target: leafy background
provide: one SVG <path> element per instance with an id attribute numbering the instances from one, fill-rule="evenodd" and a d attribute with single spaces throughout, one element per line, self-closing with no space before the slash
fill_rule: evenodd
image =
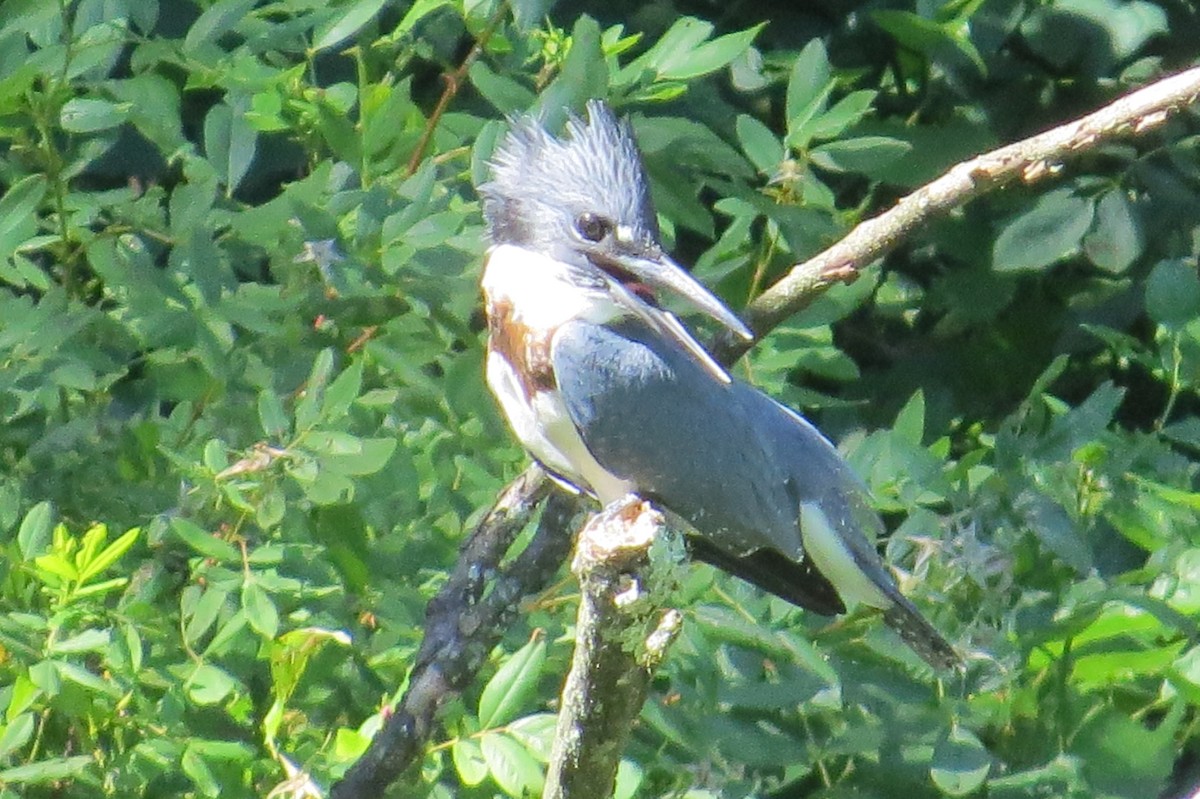
<path id="1" fill-rule="evenodd" d="M 1066 120 L 1198 57 L 1200 16 L 1185 0 L 989 0 L 842 2 L 497 3 L 492 0 L 205 2 L 5 0 L 0 12 L 0 797 L 300 796 L 337 778 L 360 752 L 405 678 L 421 633 L 422 614 L 467 529 L 524 462 L 481 383 L 482 329 L 476 282 L 484 242 L 473 188 L 510 112 L 539 108 L 551 121 L 601 95 L 635 121 L 669 247 L 736 308 L 854 224 L 963 157 Z M 1180 796 L 1197 782 L 1200 696 L 1200 419 L 1200 121 L 1193 110 L 1153 133 L 1088 152 L 1036 187 L 1000 190 L 937 222 L 884 261 L 772 333 L 739 368 L 750 379 L 820 422 L 869 482 L 893 531 L 885 546 L 905 588 L 969 658 L 964 677 L 932 676 L 869 613 L 835 621 L 807 615 L 697 566 L 681 594 L 687 626 L 656 683 L 621 771 L 621 797 Z M 395 796 L 480 797 L 537 791 L 570 642 L 575 586 L 566 579 L 527 606 L 477 685 L 444 713 L 445 731 Z"/>

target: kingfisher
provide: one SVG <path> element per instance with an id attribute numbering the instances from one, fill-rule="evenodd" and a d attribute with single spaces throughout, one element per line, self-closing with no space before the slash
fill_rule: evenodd
<path id="1" fill-rule="evenodd" d="M 670 295 L 748 341 L 754 336 L 738 317 L 664 251 L 641 156 L 628 119 L 618 119 L 607 105 L 594 99 L 587 104 L 587 120 L 571 115 L 563 137 L 552 136 L 533 115 L 515 117 L 489 163 L 489 179 L 478 186 L 489 243 L 481 281 L 488 321 L 486 380 L 513 432 L 527 451 L 559 481 L 606 504 L 634 495 L 657 504 L 682 520 L 693 555 L 810 611 L 833 616 L 858 603 L 882 610 L 885 622 L 928 663 L 940 669 L 958 665 L 959 655 L 898 588 L 874 546 L 884 526 L 869 504 L 866 489 L 831 443 L 800 415 L 728 373 L 659 300 Z"/>

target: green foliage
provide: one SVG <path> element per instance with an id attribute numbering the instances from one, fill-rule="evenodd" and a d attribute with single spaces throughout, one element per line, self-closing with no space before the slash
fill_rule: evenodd
<path id="1" fill-rule="evenodd" d="M 848 14 L 783 2 L 715 9 L 692 3 L 597 5 L 448 0 L 305 3 L 10 0 L 0 5 L 0 673 L 0 797 L 261 796 L 327 787 L 364 749 L 412 667 L 424 611 L 467 528 L 524 462 L 484 389 L 476 278 L 484 240 L 474 190 L 509 113 L 538 109 L 552 125 L 595 95 L 633 116 L 669 246 L 737 308 L 860 221 L 968 155 L 1064 121 L 1197 57 L 1200 25 L 1186 3 L 1104 0 L 893 2 Z M 1194 112 L 1158 131 L 1069 160 L 1047 184 L 992 193 L 929 227 L 850 286 L 839 286 L 767 337 L 741 368 L 775 397 L 813 412 L 871 487 L 892 531 L 884 545 L 905 589 L 966 654 L 967 674 L 933 676 L 869 614 L 820 620 L 697 566 L 680 594 L 688 619 L 646 707 L 619 777 L 618 796 L 1156 797 L 1194 784 L 1200 695 L 1200 420 L 1200 141 Z M 555 725 L 549 711 L 568 664 L 573 589 L 561 586 L 528 607 L 475 686 L 443 712 L 445 731 L 395 796 L 522 796 L 540 789 Z"/>

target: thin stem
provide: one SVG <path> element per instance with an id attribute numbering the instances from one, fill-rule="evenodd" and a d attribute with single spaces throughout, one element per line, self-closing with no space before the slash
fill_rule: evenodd
<path id="1" fill-rule="evenodd" d="M 507 11 L 507 3 L 501 2 L 496 10 L 464 59 L 454 71 L 445 75 L 446 86 L 427 122 L 425 129 L 410 158 L 407 167 L 407 175 L 412 176 L 419 167 L 441 117 L 445 112 L 465 81 L 470 68 L 481 54 Z"/>

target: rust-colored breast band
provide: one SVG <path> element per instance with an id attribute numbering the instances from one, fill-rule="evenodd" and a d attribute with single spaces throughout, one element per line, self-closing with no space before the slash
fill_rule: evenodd
<path id="1" fill-rule="evenodd" d="M 489 327 L 489 349 L 505 359 L 517 375 L 526 398 L 531 401 L 536 392 L 557 389 L 550 356 L 550 345 L 554 330 L 536 330 L 518 320 L 511 302 L 503 299 L 495 301 L 489 299 L 487 311 Z"/>

